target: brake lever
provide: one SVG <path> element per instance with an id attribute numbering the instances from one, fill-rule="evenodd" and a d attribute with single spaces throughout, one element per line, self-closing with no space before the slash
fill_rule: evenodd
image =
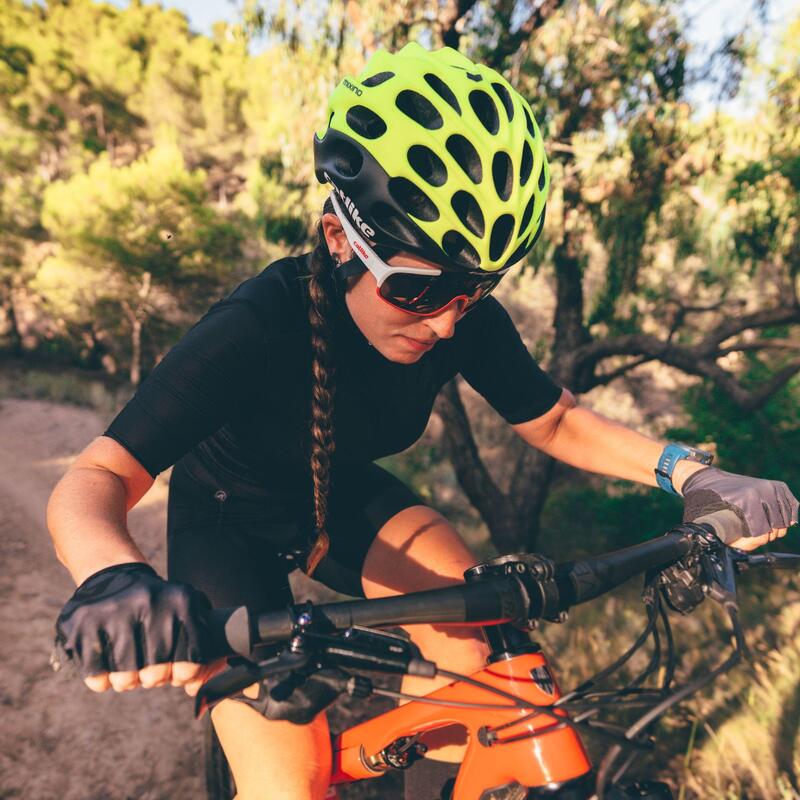
<path id="1" fill-rule="evenodd" d="M 736 555 L 738 551 L 726 546 L 720 548 L 709 548 L 700 554 L 700 563 L 704 574 L 707 596 L 723 605 L 737 605 L 735 576 L 736 572 Z"/>
<path id="2" fill-rule="evenodd" d="M 310 659 L 309 654 L 285 650 L 275 657 L 259 663 L 252 662 L 246 659 L 236 659 L 237 663 L 209 680 L 201 686 L 195 698 L 194 718 L 199 718 L 207 711 L 221 701 L 235 695 L 254 683 L 276 674 L 285 674 L 305 666 Z"/>
<path id="3" fill-rule="evenodd" d="M 771 552 L 760 554 L 752 555 L 744 553 L 742 558 L 735 560 L 736 571 L 743 572 L 751 567 L 768 567 L 774 569 L 800 569 L 800 554 L 788 553 L 778 553 Z"/>

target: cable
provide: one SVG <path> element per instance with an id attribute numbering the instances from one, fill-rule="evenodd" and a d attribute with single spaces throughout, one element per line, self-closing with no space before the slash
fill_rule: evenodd
<path id="1" fill-rule="evenodd" d="M 574 696 L 582 693 L 604 680 L 624 665 L 644 644 L 650 635 L 655 623 L 655 617 L 650 613 L 648 608 L 648 620 L 644 629 L 630 648 L 614 662 L 593 676 L 582 683 L 571 692 L 561 698 L 558 703 L 562 704 L 568 702 Z"/>

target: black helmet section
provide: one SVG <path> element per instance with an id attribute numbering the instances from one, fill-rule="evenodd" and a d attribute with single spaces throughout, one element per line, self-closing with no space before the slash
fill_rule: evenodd
<path id="1" fill-rule="evenodd" d="M 391 178 L 378 163 L 358 142 L 329 126 L 323 138 L 314 135 L 315 174 L 320 183 L 333 183 L 355 228 L 376 246 L 379 253 L 403 250 L 437 263 L 472 271 L 481 269 L 477 254 L 464 238 L 459 236 L 462 241 L 444 241 L 444 250 L 418 226 L 409 219 L 409 208 L 419 219 L 432 220 L 438 218 L 439 213 L 434 204 L 410 182 L 402 178 Z"/>

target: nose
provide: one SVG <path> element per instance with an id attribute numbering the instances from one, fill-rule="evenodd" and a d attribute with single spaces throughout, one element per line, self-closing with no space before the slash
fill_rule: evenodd
<path id="1" fill-rule="evenodd" d="M 465 304 L 463 300 L 456 300 L 435 314 L 425 318 L 426 325 L 440 338 L 446 339 L 452 337 L 454 333 L 456 324 L 463 314 Z"/>

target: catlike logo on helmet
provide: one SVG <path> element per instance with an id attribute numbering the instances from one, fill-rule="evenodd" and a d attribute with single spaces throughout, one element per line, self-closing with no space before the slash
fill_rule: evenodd
<path id="1" fill-rule="evenodd" d="M 324 172 L 325 179 L 330 183 L 342 199 L 354 222 L 367 237 L 374 237 L 375 233 L 374 229 L 364 222 L 361 217 L 360 212 L 353 202 L 331 179 L 327 172 Z"/>

